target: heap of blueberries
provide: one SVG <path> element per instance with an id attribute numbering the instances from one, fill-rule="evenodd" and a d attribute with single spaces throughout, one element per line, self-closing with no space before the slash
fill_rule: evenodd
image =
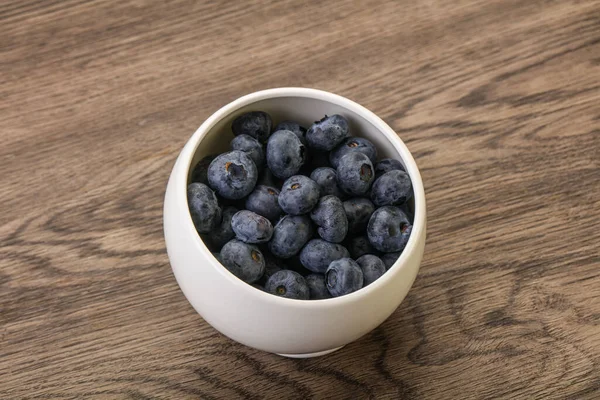
<path id="1" fill-rule="evenodd" d="M 237 117 L 231 127 L 234 135 L 229 152 L 205 157 L 193 169 L 187 192 L 190 213 L 196 229 L 218 260 L 238 278 L 268 293 L 294 299 L 322 299 L 345 295 L 370 284 L 384 274 L 398 258 L 406 245 L 412 230 L 412 216 L 406 205 L 413 195 L 411 181 L 402 164 L 396 159 L 377 159 L 377 148 L 367 139 L 350 136 L 348 120 L 339 115 L 326 116 L 307 130 L 295 122 L 282 122 L 272 129 L 272 118 L 266 112 L 252 111 Z"/>

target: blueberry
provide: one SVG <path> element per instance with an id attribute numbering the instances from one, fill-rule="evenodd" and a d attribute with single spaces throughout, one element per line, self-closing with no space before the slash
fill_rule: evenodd
<path id="1" fill-rule="evenodd" d="M 257 180 L 257 170 L 256 166 L 250 157 L 242 151 L 235 150 L 220 155 L 211 162 L 208 171 L 208 178 L 210 186 L 220 195 L 226 199 L 240 199 L 248 195 L 253 189 Z"/>
<path id="2" fill-rule="evenodd" d="M 367 286 L 376 280 L 383 275 L 386 271 L 386 267 L 383 261 L 378 257 L 369 253 L 358 258 L 356 261 L 359 265 L 363 273 L 363 286 Z"/>
<path id="3" fill-rule="evenodd" d="M 386 268 L 386 269 L 390 269 L 396 261 L 397 261 L 401 254 L 401 252 L 393 252 L 389 253 L 385 253 L 380 257 L 384 264 Z"/>
<path id="4" fill-rule="evenodd" d="M 350 257 L 350 254 L 346 248 L 340 244 L 327 242 L 321 239 L 311 239 L 304 247 L 300 253 L 300 259 L 304 267 L 313 272 L 320 273 L 325 273 L 330 263 L 338 259 Z"/>
<path id="5" fill-rule="evenodd" d="M 252 193 L 247 197 L 245 205 L 247 209 L 265 217 L 266 218 L 272 221 L 277 221 L 283 212 L 278 202 L 279 194 L 279 190 L 269 186 L 257 185 Z"/>
<path id="6" fill-rule="evenodd" d="M 297 173 L 305 162 L 306 158 L 306 151 L 305 147 L 293 132 L 285 130 L 281 130 L 274 133 L 269 139 L 267 146 L 266 155 L 268 167 L 275 176 L 281 179 L 286 179 Z"/>
<path id="7" fill-rule="evenodd" d="M 216 195 L 207 185 L 195 182 L 188 185 L 187 190 L 188 205 L 191 217 L 195 227 L 198 233 L 208 233 L 220 223 L 222 215 Z"/>
<path id="8" fill-rule="evenodd" d="M 265 157 L 262 145 L 254 138 L 245 134 L 237 136 L 231 141 L 231 146 L 232 150 L 237 150 L 245 152 L 254 162 L 258 170 L 262 170 L 264 166 L 265 162 Z"/>
<path id="9" fill-rule="evenodd" d="M 331 296 L 327 289 L 325 280 L 325 276 L 322 274 L 311 274 L 307 276 L 306 275 L 305 279 L 309 288 L 310 298 L 312 300 L 324 299 L 331 298 Z"/>
<path id="10" fill-rule="evenodd" d="M 265 267 L 265 261 L 263 256 L 258 247 L 244 242 L 234 239 L 225 244 L 221 250 L 220 255 L 220 261 L 228 270 L 240 279 L 248 283 L 253 283 L 258 281 L 264 273 Z"/>
<path id="11" fill-rule="evenodd" d="M 349 232 L 354 233 L 361 233 L 365 231 L 370 218 L 376 208 L 369 199 L 363 198 L 353 198 L 342 202 L 348 219 Z"/>
<path id="12" fill-rule="evenodd" d="M 315 181 L 319 185 L 320 191 L 321 196 L 329 195 L 333 195 L 339 198 L 345 197 L 345 194 L 342 192 L 337 183 L 337 175 L 336 171 L 332 168 L 326 167 L 320 167 L 312 171 L 310 178 Z"/>
<path id="13" fill-rule="evenodd" d="M 343 141 L 347 136 L 348 138 L 349 130 L 348 121 L 343 117 L 339 115 L 326 116 L 322 119 L 314 123 L 308 130 L 306 134 L 306 139 L 309 146 L 318 150 L 330 151 Z"/>
<path id="14" fill-rule="evenodd" d="M 256 139 L 261 143 L 265 143 L 271 134 L 272 121 L 270 115 L 261 111 L 252 111 L 239 116 L 232 122 L 232 131 L 235 136 L 246 134 Z"/>
<path id="15" fill-rule="evenodd" d="M 320 193 L 319 185 L 311 179 L 302 175 L 295 175 L 286 180 L 283 185 L 278 199 L 281 209 L 285 212 L 292 215 L 300 215 L 305 214 L 311 211 L 317 203 L 319 199 Z"/>
<path id="16" fill-rule="evenodd" d="M 371 192 L 371 198 L 374 204 L 378 206 L 393 205 L 400 205 L 405 203 L 411 198 L 413 194 L 412 186 L 410 178 L 406 172 L 398 170 L 393 170 L 384 174 L 375 180 Z"/>
<path id="17" fill-rule="evenodd" d="M 306 129 L 297 123 L 292 121 L 282 121 L 275 127 L 274 132 L 281 130 L 285 130 L 293 132 L 300 140 L 305 147 L 307 145 L 305 136 L 306 134 Z"/>
<path id="18" fill-rule="evenodd" d="M 367 228 L 367 232 L 369 240 L 376 249 L 383 252 L 397 252 L 403 250 L 409 238 L 412 227 L 405 213 L 397 207 L 391 206 L 385 206 L 376 210 L 371 217 Z"/>
<path id="19" fill-rule="evenodd" d="M 286 215 L 274 227 L 272 239 L 269 243 L 268 247 L 272 254 L 276 257 L 287 259 L 297 254 L 311 237 L 313 233 L 312 224 L 308 216 L 294 216 Z"/>
<path id="20" fill-rule="evenodd" d="M 350 254 L 352 258 L 356 259 L 366 254 L 374 254 L 376 251 L 372 246 L 367 237 L 368 236 L 358 236 L 350 239 L 347 244 Z"/>
<path id="21" fill-rule="evenodd" d="M 271 238 L 273 233 L 273 227 L 270 221 L 266 218 L 254 212 L 246 210 L 243 210 L 236 213 L 232 218 L 231 224 L 237 239 L 247 243 L 255 244 L 268 242 Z"/>
<path id="22" fill-rule="evenodd" d="M 337 178 L 338 184 L 342 190 L 349 194 L 358 196 L 363 195 L 369 190 L 374 178 L 373 166 L 369 158 L 364 154 L 357 152 L 352 152 L 343 156 L 339 161 L 337 172 Z"/>
<path id="23" fill-rule="evenodd" d="M 358 290 L 363 287 L 363 273 L 359 265 L 355 261 L 350 258 L 344 258 L 333 261 L 329 266 L 325 274 L 327 288 L 330 294 L 334 297 L 336 297 L 348 294 Z"/>
<path id="24" fill-rule="evenodd" d="M 206 240 L 212 244 L 215 248 L 220 249 L 224 246 L 223 245 L 235 237 L 231 224 L 232 217 L 239 210 L 234 207 L 229 206 L 224 208 L 223 209 L 221 222 L 211 231 Z"/>
<path id="25" fill-rule="evenodd" d="M 386 173 L 393 170 L 398 170 L 405 171 L 403 164 L 399 160 L 390 158 L 385 158 L 374 164 L 374 169 L 376 178 L 377 178 Z"/>
<path id="26" fill-rule="evenodd" d="M 214 159 L 218 155 L 208 155 L 200 160 L 196 165 L 192 171 L 191 178 L 191 182 L 197 182 L 205 184 L 208 184 L 207 172 L 210 164 Z"/>
<path id="27" fill-rule="evenodd" d="M 359 152 L 364 154 L 371 160 L 372 164 L 375 164 L 377 157 L 377 150 L 373 143 L 366 139 L 359 137 L 352 137 L 346 139 L 331 152 L 329 157 L 331 164 L 334 168 L 338 168 L 339 160 L 346 154 L 353 152 Z"/>
<path id="28" fill-rule="evenodd" d="M 265 287 L 266 292 L 279 296 L 292 299 L 306 300 L 310 299 L 309 288 L 305 279 L 299 274 L 290 270 L 282 270 L 273 274 L 267 281 Z"/>
<path id="29" fill-rule="evenodd" d="M 326 241 L 337 243 L 343 241 L 346 236 L 348 229 L 348 223 L 343 204 L 340 199 L 332 195 L 328 195 L 320 198 L 316 207 L 312 210 L 310 215 L 312 220 L 318 227 L 317 232 Z"/>

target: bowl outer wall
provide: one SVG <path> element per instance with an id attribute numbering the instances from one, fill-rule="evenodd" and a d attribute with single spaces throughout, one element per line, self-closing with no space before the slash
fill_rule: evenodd
<path id="1" fill-rule="evenodd" d="M 164 207 L 164 231 L 169 259 L 179 286 L 194 309 L 214 328 L 234 340 L 251 347 L 274 353 L 296 354 L 320 352 L 350 343 L 375 328 L 391 315 L 405 297 L 416 277 L 423 254 L 426 232 L 426 215 L 424 190 L 418 169 L 407 148 L 388 125 L 365 108 L 343 97 L 319 90 L 299 88 L 278 88 L 253 93 L 226 105 L 206 120 L 187 143 L 177 159 L 167 186 Z M 352 294 L 333 299 L 310 301 L 299 301 L 282 298 L 262 292 L 236 278 L 217 261 L 203 243 L 194 229 L 187 207 L 186 187 L 190 166 L 198 145 L 214 125 L 223 119 L 229 119 L 242 108 L 262 99 L 298 97 L 325 101 L 347 109 L 349 114 L 355 114 L 368 121 L 389 140 L 401 158 L 412 180 L 415 192 L 415 224 L 407 247 L 395 265 L 381 278 L 366 288 Z"/>

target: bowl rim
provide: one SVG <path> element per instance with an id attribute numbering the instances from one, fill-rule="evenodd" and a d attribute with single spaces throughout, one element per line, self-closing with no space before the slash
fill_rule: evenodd
<path id="1" fill-rule="evenodd" d="M 283 306 L 296 308 L 327 307 L 334 307 L 342 303 L 358 301 L 376 291 L 394 276 L 401 273 L 410 257 L 418 248 L 418 238 L 425 235 L 426 223 L 426 209 L 424 188 L 419 170 L 412 155 L 404 143 L 392 128 L 374 113 L 363 106 L 343 96 L 317 89 L 297 87 L 281 87 L 257 91 L 243 96 L 223 106 L 204 121 L 186 143 L 177 160 L 174 178 L 174 190 L 184 195 L 175 196 L 181 210 L 188 210 L 187 197 L 187 184 L 192 160 L 200 144 L 208 132 L 219 122 L 241 108 L 263 100 L 282 97 L 298 97 L 324 101 L 340 106 L 349 112 L 360 116 L 369 122 L 382 134 L 386 137 L 400 155 L 413 186 L 415 209 L 412 233 L 400 256 L 384 275 L 368 286 L 346 295 L 328 299 L 310 300 L 291 299 L 273 295 L 263 291 L 241 280 L 223 266 L 213 255 L 195 229 L 189 212 L 183 212 L 187 217 L 183 222 L 185 230 L 195 238 L 191 240 L 201 253 L 205 255 L 212 267 L 217 269 L 225 278 L 242 290 L 250 297 L 258 296 L 261 300 L 279 303 Z"/>

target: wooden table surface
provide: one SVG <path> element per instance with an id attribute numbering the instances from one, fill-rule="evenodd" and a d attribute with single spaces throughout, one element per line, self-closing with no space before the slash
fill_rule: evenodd
<path id="1" fill-rule="evenodd" d="M 254 1 L 250 2 L 25 0 L 0 3 L 0 398 L 103 398 L 450 399 L 517 398 L 596 399 L 600 397 L 600 7 L 598 0 Z M 381 327 L 335 354 L 318 359 L 290 360 L 247 348 L 223 337 L 198 316 L 180 292 L 168 264 L 162 233 L 162 204 L 166 181 L 179 150 L 199 125 L 218 108 L 241 95 L 260 89 L 285 86 L 315 87 L 345 95 L 377 113 L 401 135 L 420 165 L 428 201 L 428 240 L 420 273 L 406 300 Z"/>

